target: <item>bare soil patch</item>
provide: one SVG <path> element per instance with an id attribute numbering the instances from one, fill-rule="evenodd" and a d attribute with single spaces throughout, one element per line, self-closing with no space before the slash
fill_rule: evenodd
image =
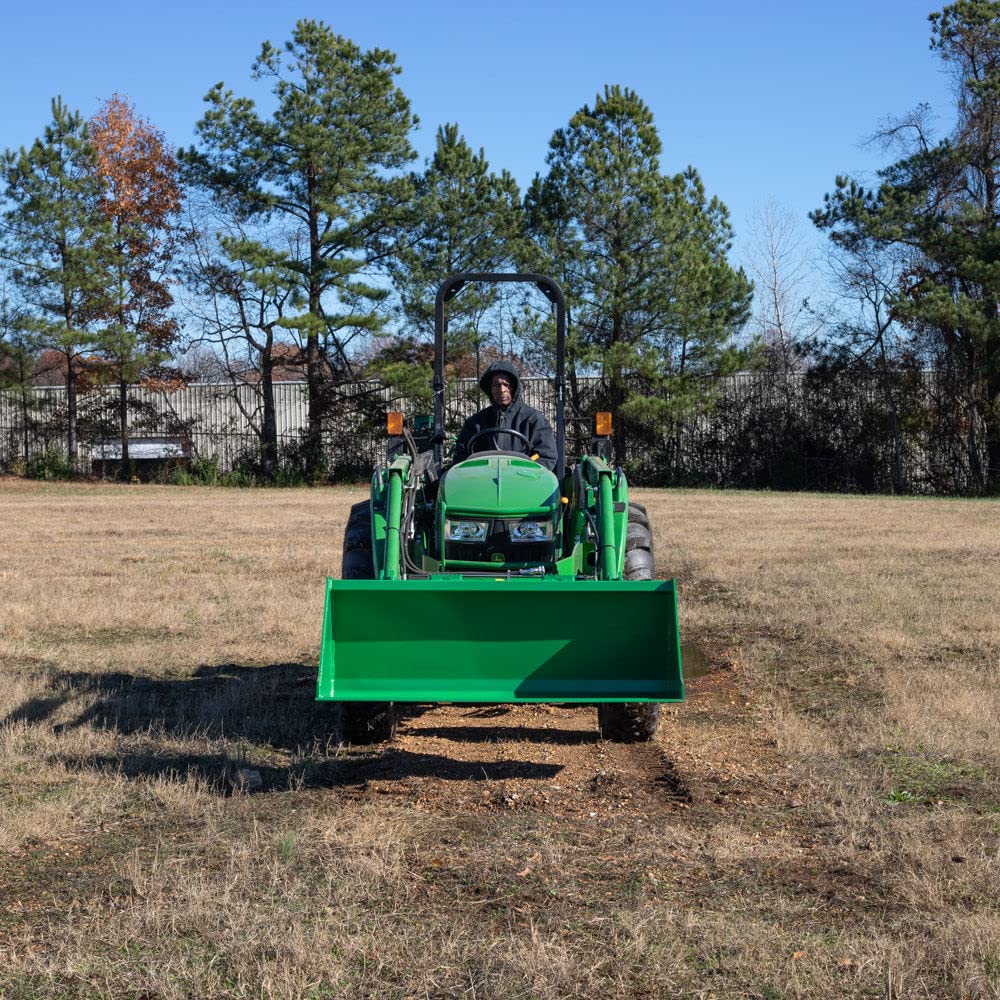
<path id="1" fill-rule="evenodd" d="M 564 996 L 1000 996 L 1000 611 L 995 578 L 1000 559 L 999 503 L 643 490 L 656 536 L 658 573 L 679 579 L 683 638 L 705 652 L 707 672 L 688 681 L 688 702 L 667 708 L 656 743 L 629 747 L 598 740 L 595 709 L 558 706 L 412 706 L 393 742 L 383 749 L 339 745 L 336 708 L 312 700 L 325 574 L 338 567 L 345 516 L 361 489 L 248 491 L 0 482 L 0 513 L 5 539 L 0 596 L 0 995 L 13 997 Z M 260 790 L 249 795 L 233 777 L 247 768 L 260 774 Z"/>

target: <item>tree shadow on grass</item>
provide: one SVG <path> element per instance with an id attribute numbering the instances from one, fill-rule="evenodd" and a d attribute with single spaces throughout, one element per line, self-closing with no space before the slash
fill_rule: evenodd
<path id="1" fill-rule="evenodd" d="M 0 724 L 24 722 L 35 725 L 52 719 L 55 732 L 90 727 L 123 735 L 153 734 L 180 739 L 195 737 L 243 742 L 285 751 L 300 752 L 339 741 L 340 705 L 315 700 L 316 667 L 295 662 L 259 666 L 232 664 L 203 665 L 187 676 L 158 678 L 121 672 L 99 673 L 65 671 L 51 674 L 44 690 L 14 709 Z M 567 730 L 503 725 L 499 720 L 510 711 L 510 706 L 487 706 L 471 713 L 478 717 L 498 717 L 497 726 L 413 726 L 408 730 L 415 735 L 439 737 L 461 743 L 520 742 L 582 744 L 598 740 L 596 730 Z M 435 706 L 422 703 L 399 705 L 399 717 L 416 721 Z M 66 713 L 81 705 L 73 717 L 65 721 Z"/>
<path id="2" fill-rule="evenodd" d="M 307 759 L 289 766 L 264 766 L 237 761 L 224 754 L 190 754 L 162 753 L 151 747 L 146 750 L 99 755 L 60 755 L 59 760 L 72 770 L 92 770 L 140 780 L 156 777 L 190 782 L 197 781 L 207 790 L 227 796 L 244 786 L 240 776 L 244 769 L 252 769 L 260 779 L 260 786 L 253 791 L 278 792 L 317 788 L 355 788 L 363 791 L 372 781 L 393 782 L 427 778 L 443 781 L 545 780 L 553 777 L 562 769 L 561 765 L 516 760 L 496 761 L 460 761 L 440 755 L 412 752 L 390 747 L 371 753 L 345 755 L 330 759 Z"/>
<path id="3" fill-rule="evenodd" d="M 56 732 L 88 726 L 125 735 L 148 733 L 181 739 L 195 737 L 243 741 L 294 752 L 335 738 L 339 727 L 339 710 L 331 704 L 315 702 L 316 667 L 298 663 L 281 663 L 262 666 L 229 664 L 200 666 L 191 676 L 158 678 L 124 673 L 59 672 L 52 675 L 44 691 L 22 704 L 4 719 L 4 723 L 41 723 L 82 702 L 82 707 L 72 719 L 54 724 Z"/>
<path id="4" fill-rule="evenodd" d="M 339 742 L 340 710 L 338 705 L 315 701 L 316 667 L 294 662 L 255 666 L 231 664 L 201 666 L 190 676 L 159 678 L 118 673 L 59 672 L 51 675 L 44 689 L 11 712 L 2 722 L 39 724 L 50 720 L 56 733 L 88 727 L 126 737 L 119 752 L 56 754 L 66 767 L 114 773 L 136 779 L 155 777 L 202 781 L 205 787 L 226 795 L 239 785 L 238 770 L 251 769 L 259 773 L 262 791 L 364 786 L 371 781 L 403 781 L 410 778 L 432 778 L 445 781 L 487 781 L 513 778 L 542 779 L 555 775 L 562 767 L 525 761 L 459 761 L 443 755 L 410 752 L 390 746 L 376 750 L 334 750 Z M 503 728 L 439 727 L 428 732 L 467 742 L 506 738 Z M 234 743 L 233 753 L 217 752 L 214 746 L 188 752 L 170 745 L 171 740 Z M 509 739 L 553 741 L 553 732 L 513 728 Z M 287 764 L 266 762 L 268 750 L 293 754 L 297 759 Z M 401 714 L 418 719 L 431 705 L 405 705 Z M 595 735 L 581 732 L 556 734 L 557 741 L 589 740 Z"/>

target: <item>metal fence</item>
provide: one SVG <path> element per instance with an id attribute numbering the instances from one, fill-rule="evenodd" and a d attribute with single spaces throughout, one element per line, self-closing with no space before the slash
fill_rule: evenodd
<path id="1" fill-rule="evenodd" d="M 625 424 L 627 464 L 632 480 L 651 484 L 961 494 L 976 490 L 967 426 L 953 386 L 942 373 L 909 371 L 897 373 L 889 384 L 872 376 L 841 373 L 747 373 L 701 381 L 701 407 L 664 425 Z M 194 384 L 168 393 L 137 386 L 129 389 L 129 433 L 132 438 L 178 436 L 190 442 L 193 455 L 217 460 L 221 469 L 231 469 L 257 455 L 261 405 L 258 385 Z M 426 404 L 395 399 L 389 389 L 374 381 L 340 385 L 325 410 L 323 444 L 328 464 L 338 478 L 363 477 L 384 454 L 384 411 L 395 407 L 412 414 L 430 409 Z M 0 393 L 0 468 L 17 468 L 51 449 L 66 449 L 66 389 L 40 386 L 21 393 Z M 103 443 L 118 439 L 118 388 L 101 386 L 78 395 L 79 463 L 86 469 Z M 280 453 L 292 456 L 303 441 L 307 420 L 307 390 L 305 382 L 280 382 L 274 388 Z M 446 397 L 446 418 L 452 429 L 485 402 L 473 378 L 451 382 Z M 608 405 L 607 385 L 601 378 L 579 378 L 569 395 L 569 414 L 587 415 Z M 554 383 L 546 378 L 524 378 L 521 397 L 554 419 Z M 587 427 L 571 424 L 570 455 L 584 446 Z"/>
<path id="2" fill-rule="evenodd" d="M 130 438 L 157 437 L 182 437 L 189 441 L 193 456 L 216 459 L 223 470 L 233 469 L 244 456 L 255 454 L 263 411 L 259 386 L 252 384 L 194 383 L 171 392 L 131 385 L 128 391 L 128 429 Z M 395 398 L 390 390 L 375 381 L 341 385 L 323 421 L 323 443 L 331 468 L 370 467 L 384 451 L 384 413 L 387 408 L 403 408 L 413 414 L 421 408 L 417 402 Z M 67 393 L 64 387 L 45 387 L 0 393 L 0 467 L 15 467 L 52 449 L 67 450 Z M 118 387 L 102 386 L 78 393 L 78 464 L 87 470 L 105 443 L 114 443 L 120 437 Z M 303 381 L 289 381 L 274 383 L 278 443 L 280 452 L 290 452 L 303 443 L 308 419 L 307 384 Z M 475 379 L 459 379 L 448 387 L 446 412 L 450 424 L 457 424 L 483 401 Z M 522 395 L 530 404 L 552 410 L 545 380 L 525 379 Z"/>

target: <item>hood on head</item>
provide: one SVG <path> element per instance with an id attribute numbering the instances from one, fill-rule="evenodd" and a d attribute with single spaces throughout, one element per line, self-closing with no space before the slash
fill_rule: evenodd
<path id="1" fill-rule="evenodd" d="M 492 398 L 489 388 L 490 380 L 494 374 L 504 374 L 510 377 L 512 386 L 512 405 L 518 401 L 520 388 L 520 378 L 517 371 L 511 362 L 499 361 L 489 365 L 480 378 L 479 384 L 482 390 L 492 402 Z"/>

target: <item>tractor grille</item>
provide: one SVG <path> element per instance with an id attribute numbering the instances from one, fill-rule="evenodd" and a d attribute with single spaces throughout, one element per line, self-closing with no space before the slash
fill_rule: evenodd
<path id="1" fill-rule="evenodd" d="M 485 540 L 478 542 L 447 542 L 445 548 L 446 560 L 460 560 L 492 563 L 498 566 L 502 563 L 494 563 L 494 556 L 503 556 L 503 562 L 532 563 L 549 563 L 553 561 L 553 544 L 551 540 L 536 542 L 511 542 L 507 520 L 497 519 L 492 522 L 490 533 Z"/>

